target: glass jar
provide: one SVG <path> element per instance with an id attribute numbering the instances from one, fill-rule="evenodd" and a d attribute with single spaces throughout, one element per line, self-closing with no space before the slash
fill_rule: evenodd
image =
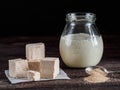
<path id="1" fill-rule="evenodd" d="M 102 57 L 103 53 L 103 42 L 102 37 L 99 32 L 97 28 L 95 23 L 96 17 L 97 16 L 93 13 L 68 13 L 66 16 L 66 24 L 60 39 L 60 46 L 59 44 L 60 54 L 63 61 L 68 67 L 77 68 L 82 68 L 90 66 L 94 66 L 98 64 L 100 61 Z"/>

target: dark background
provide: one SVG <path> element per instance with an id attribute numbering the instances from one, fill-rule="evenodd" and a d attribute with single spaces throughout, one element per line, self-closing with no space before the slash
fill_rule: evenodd
<path id="1" fill-rule="evenodd" d="M 29 1 L 17 1 L 19 0 L 14 1 L 8 0 L 10 1 L 3 0 L 1 1 L 0 2 L 0 36 L 47 36 L 56 35 L 60 36 L 63 30 L 65 23 L 65 16 L 67 13 L 74 12 L 90 12 L 95 13 L 97 18 L 96 23 L 98 28 L 102 35 L 103 34 L 120 34 L 119 25 L 120 16 L 119 11 L 119 2 L 118 4 L 117 0 L 106 0 L 108 1 L 102 0 L 53 0 L 41 0 L 37 1 L 33 0 Z"/>

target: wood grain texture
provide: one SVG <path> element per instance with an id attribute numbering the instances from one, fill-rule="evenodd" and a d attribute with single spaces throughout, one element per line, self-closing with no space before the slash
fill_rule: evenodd
<path id="1" fill-rule="evenodd" d="M 17 89 L 17 90 L 21 89 L 26 90 L 39 90 L 37 89 L 44 90 L 84 90 L 115 90 L 120 90 L 120 74 L 111 74 L 108 76 L 112 78 L 108 81 L 104 83 L 100 83 L 96 84 L 88 83 L 83 81 L 83 77 L 87 76 L 88 75 L 84 72 L 84 68 L 80 69 L 77 69 L 69 68 L 63 63 L 59 53 L 59 41 L 60 37 L 52 36 L 28 37 L 24 37 L 20 36 L 22 37 L 4 37 L 0 38 L 0 90 L 4 89 L 7 90 Z M 46 51 L 46 56 L 60 57 L 60 66 L 68 75 L 71 79 L 69 80 L 62 80 L 48 81 L 36 82 L 32 82 L 16 84 L 13 85 L 9 82 L 4 73 L 4 70 L 8 69 L 8 61 L 9 59 L 18 58 L 25 58 L 25 45 L 29 43 L 35 43 L 37 42 L 41 42 L 45 43 Z M 104 52 L 103 57 L 101 61 L 98 65 L 101 65 L 105 67 L 109 70 L 119 70 L 120 72 L 120 36 L 118 35 L 103 35 L 104 45 Z"/>

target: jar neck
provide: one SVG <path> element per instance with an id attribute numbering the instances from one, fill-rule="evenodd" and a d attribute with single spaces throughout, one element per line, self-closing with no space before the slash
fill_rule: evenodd
<path id="1" fill-rule="evenodd" d="M 93 13 L 68 13 L 66 16 L 66 22 L 83 22 L 81 21 L 85 22 L 89 22 L 94 23 L 96 19 L 96 15 Z"/>

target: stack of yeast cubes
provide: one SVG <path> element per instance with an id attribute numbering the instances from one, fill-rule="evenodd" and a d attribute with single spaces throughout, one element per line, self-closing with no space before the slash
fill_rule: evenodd
<path id="1" fill-rule="evenodd" d="M 13 59 L 9 60 L 9 76 L 15 78 L 28 78 L 26 79 L 35 81 L 40 80 L 40 78 L 50 79 L 52 78 L 54 79 L 59 73 L 60 66 L 59 65 L 59 58 L 55 57 L 45 57 L 45 47 L 44 43 L 34 43 L 32 44 L 27 44 L 26 47 L 26 59 L 16 58 L 18 59 Z"/>

